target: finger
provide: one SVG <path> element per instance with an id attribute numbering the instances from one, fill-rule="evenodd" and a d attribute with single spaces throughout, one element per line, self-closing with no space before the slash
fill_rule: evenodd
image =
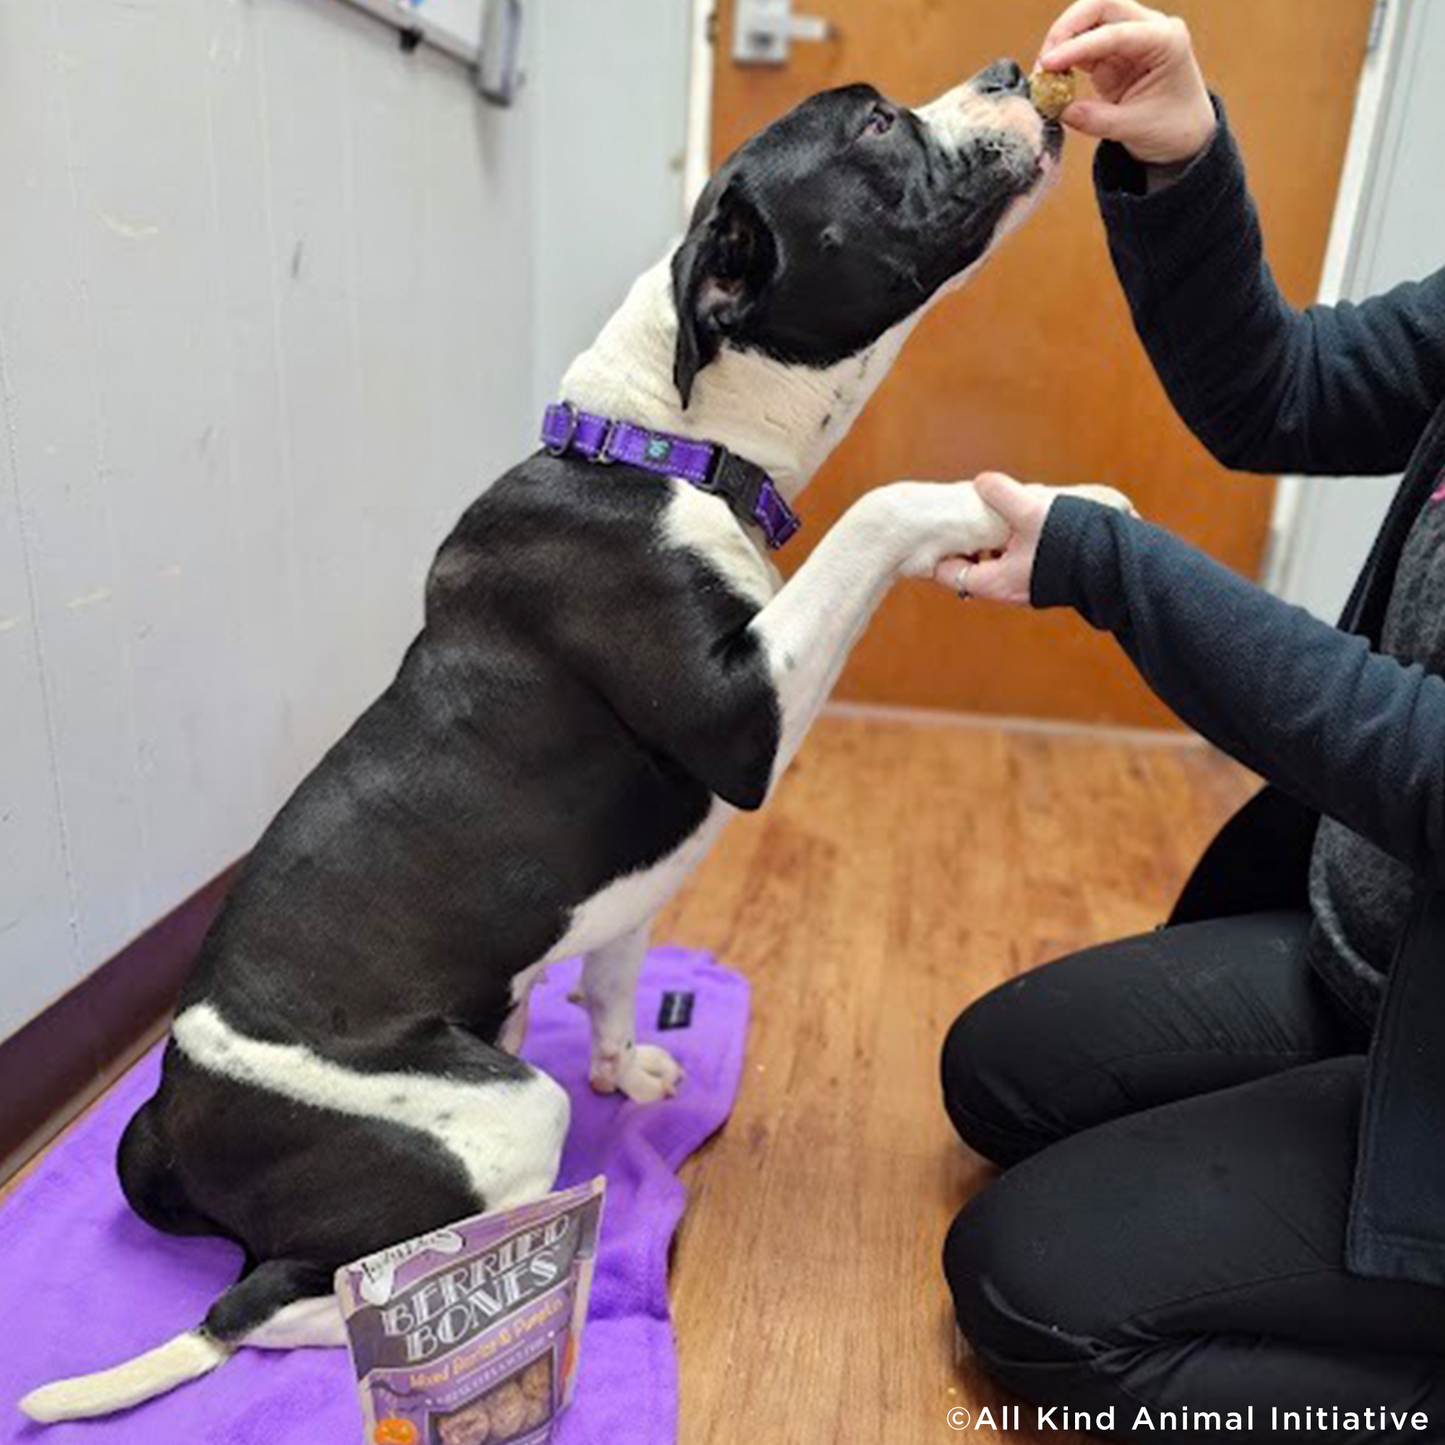
<path id="1" fill-rule="evenodd" d="M 1012 574 L 1014 570 L 1006 559 L 1001 561 L 987 561 L 972 565 L 969 569 L 965 578 L 963 596 L 987 601 L 1004 599 L 1012 595 Z"/>
<path id="2" fill-rule="evenodd" d="M 1060 122 L 1079 133 L 1101 140 L 1118 140 L 1126 137 L 1130 130 L 1136 128 L 1125 107 L 1100 100 L 1075 101 L 1061 113 Z"/>
<path id="3" fill-rule="evenodd" d="M 1146 7 L 1131 0 L 1076 0 L 1058 18 L 1051 27 L 1041 47 L 1041 54 L 1045 55 L 1054 48 L 1096 26 L 1152 18 L 1152 13 Z"/>
<path id="4" fill-rule="evenodd" d="M 937 584 L 962 597 L 966 595 L 961 585 L 970 569 L 979 565 L 961 557 L 944 558 L 934 569 L 933 579 Z"/>
<path id="5" fill-rule="evenodd" d="M 1151 56 L 1160 50 L 1161 35 L 1157 23 L 1150 21 L 1110 24 L 1080 35 L 1045 53 L 1041 58 L 1041 65 L 1050 70 L 1063 70 L 1079 68 L 1087 71 L 1104 61 L 1123 58 L 1137 61 Z"/>
<path id="6" fill-rule="evenodd" d="M 1010 563 L 1007 557 L 979 562 L 972 562 L 965 558 L 945 558 L 936 567 L 933 574 L 934 582 L 964 600 L 971 598 L 990 601 L 1009 600 L 1018 595 L 1013 574 L 1017 569 L 1017 563 Z"/>
<path id="7" fill-rule="evenodd" d="M 1027 518 L 1030 500 L 1026 487 L 1013 478 L 1003 473 L 987 472 L 979 475 L 975 480 L 975 488 L 981 500 L 1009 524 L 1012 530 Z"/>

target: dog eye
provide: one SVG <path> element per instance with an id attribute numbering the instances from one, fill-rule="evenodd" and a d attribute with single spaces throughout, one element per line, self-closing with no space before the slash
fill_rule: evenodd
<path id="1" fill-rule="evenodd" d="M 867 136 L 876 136 L 885 134 L 892 129 L 896 119 L 895 113 L 882 106 L 875 106 L 869 115 L 863 129 L 863 134 Z"/>

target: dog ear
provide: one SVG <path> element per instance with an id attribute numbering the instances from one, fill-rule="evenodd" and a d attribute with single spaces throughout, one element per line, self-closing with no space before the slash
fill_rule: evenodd
<path id="1" fill-rule="evenodd" d="M 702 220 L 696 221 L 672 260 L 673 294 L 678 321 L 673 377 L 685 410 L 689 404 L 696 374 L 715 359 L 725 338 L 743 323 L 771 283 L 777 267 L 777 245 L 771 229 L 757 208 L 729 186 Z"/>

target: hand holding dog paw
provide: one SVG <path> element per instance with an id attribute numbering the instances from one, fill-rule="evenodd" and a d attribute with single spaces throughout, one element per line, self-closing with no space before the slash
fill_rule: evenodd
<path id="1" fill-rule="evenodd" d="M 1209 144 L 1217 125 L 1214 109 L 1193 51 L 1190 33 L 1184 21 L 1130 0 L 1078 0 L 1058 18 L 1045 40 L 1039 64 L 1046 70 L 1058 72 L 1077 67 L 1089 73 L 1097 98 L 1073 102 L 1060 117 L 1066 125 L 1096 138 L 1118 141 L 1142 164 L 1176 168 L 1193 159 Z"/>
<path id="2" fill-rule="evenodd" d="M 975 597 L 1018 605 L 1029 604 L 1032 572 L 1037 549 L 1049 509 L 1056 493 L 1041 486 L 1027 486 L 1002 473 L 991 472 L 978 475 L 974 485 L 980 499 L 1008 525 L 1010 534 L 999 557 L 975 562 L 959 558 L 947 558 L 935 568 L 934 580 L 962 597 Z"/>
<path id="3" fill-rule="evenodd" d="M 1130 499 L 1112 488 L 1094 485 L 1062 488 L 1023 484 L 1004 473 L 981 473 L 974 484 L 979 498 L 1008 525 L 1010 534 L 999 557 L 978 561 L 955 557 L 943 560 L 934 570 L 934 581 L 959 595 L 1018 605 L 1030 604 L 1032 579 L 1039 542 L 1053 501 L 1060 495 L 1073 495 L 1137 516 Z"/>

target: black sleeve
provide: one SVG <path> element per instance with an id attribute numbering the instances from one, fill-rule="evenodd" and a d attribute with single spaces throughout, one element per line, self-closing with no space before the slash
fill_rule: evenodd
<path id="1" fill-rule="evenodd" d="M 1215 744 L 1309 806 L 1338 820 L 1421 873 L 1445 882 L 1445 679 L 1371 650 L 1365 638 L 1337 630 L 1267 593 L 1162 529 L 1078 498 L 1063 497 L 1052 503 L 1033 572 L 1032 601 L 1036 607 L 1072 606 L 1095 627 L 1113 633 L 1151 688 L 1187 723 Z"/>
<path id="2" fill-rule="evenodd" d="M 1212 143 L 1174 183 L 1149 195 L 1146 170 L 1116 143 L 1099 146 L 1094 175 L 1112 256 L 1141 338 L 1179 415 L 1220 462 L 1239 470 L 1337 475 L 1386 474 L 1402 470 L 1445 390 L 1445 269 L 1359 305 L 1347 303 L 1296 310 L 1283 299 L 1265 260 L 1258 217 L 1248 192 L 1243 164 L 1222 108 Z"/>

